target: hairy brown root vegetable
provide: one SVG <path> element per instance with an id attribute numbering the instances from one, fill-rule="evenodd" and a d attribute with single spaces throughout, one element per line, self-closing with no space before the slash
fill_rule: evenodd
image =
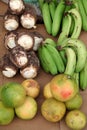
<path id="1" fill-rule="evenodd" d="M 13 63 L 14 64 L 19 68 L 21 68 L 27 65 L 28 62 L 28 58 L 25 50 L 20 46 L 18 46 L 14 47 L 12 50 L 11 48 L 10 55 L 10 59 Z"/>
<path id="2" fill-rule="evenodd" d="M 18 70 L 18 68 L 13 64 L 9 58 L 9 54 L 5 54 L 0 60 L 0 69 L 2 73 L 4 76 L 9 78 L 13 77 L 17 74 Z"/>
<path id="3" fill-rule="evenodd" d="M 4 40 L 5 47 L 9 50 L 10 50 L 16 46 L 17 33 L 18 32 L 12 31 L 11 32 L 7 32 L 5 35 Z"/>
<path id="4" fill-rule="evenodd" d="M 19 26 L 19 17 L 16 15 L 11 14 L 9 11 L 7 11 L 4 16 L 4 26 L 6 30 L 11 31 L 16 30 Z"/>
<path id="5" fill-rule="evenodd" d="M 23 0 L 9 0 L 8 4 L 10 12 L 13 14 L 20 15 L 18 14 L 22 14 L 25 9 L 25 4 Z"/>
<path id="6" fill-rule="evenodd" d="M 30 5 L 28 5 L 25 10 L 23 14 L 22 14 L 20 18 L 20 22 L 23 27 L 27 29 L 36 28 L 36 26 L 37 16 L 34 8 Z"/>
<path id="7" fill-rule="evenodd" d="M 34 51 L 29 51 L 27 54 L 28 58 L 28 62 L 27 66 L 21 69 L 20 70 L 21 75 L 25 78 L 27 79 L 31 78 L 35 78 L 37 75 L 39 71 L 40 65 L 40 64 L 39 60 Z"/>
<path id="8" fill-rule="evenodd" d="M 35 31 L 33 32 L 32 32 L 34 39 L 34 43 L 33 50 L 36 51 L 37 51 L 40 45 L 44 40 L 44 38 L 39 32 Z"/>

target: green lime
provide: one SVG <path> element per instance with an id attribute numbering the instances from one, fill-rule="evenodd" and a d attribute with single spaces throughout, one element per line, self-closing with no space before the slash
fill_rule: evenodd
<path id="1" fill-rule="evenodd" d="M 72 99 L 65 102 L 66 107 L 68 110 L 79 109 L 81 107 L 82 103 L 82 98 L 81 93 L 80 95 L 79 93 L 75 95 Z"/>
<path id="2" fill-rule="evenodd" d="M 14 109 L 12 108 L 5 107 L 3 103 L 2 102 L 1 100 L 0 103 L 0 125 L 6 125 L 12 122 L 14 118 Z"/>
<path id="3" fill-rule="evenodd" d="M 2 89 L 1 94 L 1 99 L 5 106 L 10 107 L 17 107 L 24 103 L 24 101 L 26 96 L 26 92 L 22 85 L 17 83 L 11 82 L 6 84 L 5 84 Z"/>

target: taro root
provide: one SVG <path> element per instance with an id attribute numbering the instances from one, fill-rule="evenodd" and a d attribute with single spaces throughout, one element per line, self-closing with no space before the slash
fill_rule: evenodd
<path id="1" fill-rule="evenodd" d="M 9 58 L 9 54 L 5 54 L 0 60 L 0 69 L 3 75 L 6 77 L 10 78 L 15 76 L 18 70 L 18 68 L 13 64 Z"/>
<path id="2" fill-rule="evenodd" d="M 8 31 L 5 35 L 4 40 L 5 47 L 9 50 L 15 47 L 16 45 L 17 32 L 13 31 L 9 32 Z"/>
<path id="3" fill-rule="evenodd" d="M 25 50 L 20 46 L 18 46 L 14 47 L 12 50 L 11 48 L 10 55 L 10 59 L 14 65 L 15 64 L 18 68 L 21 68 L 27 65 L 28 61 L 28 58 Z"/>
<path id="4" fill-rule="evenodd" d="M 23 77 L 27 79 L 31 78 L 35 78 L 37 75 L 39 71 L 40 65 L 39 59 L 38 58 L 34 51 L 31 51 L 27 52 L 28 59 L 28 63 L 27 66 L 21 69 L 20 68 L 20 73 Z"/>
<path id="5" fill-rule="evenodd" d="M 6 30 L 11 31 L 16 30 L 19 26 L 19 19 L 17 15 L 10 14 L 8 10 L 4 17 L 4 26 Z"/>
<path id="6" fill-rule="evenodd" d="M 35 28 L 37 26 L 35 26 L 37 18 L 36 13 L 34 8 L 31 8 L 33 7 L 28 4 L 28 8 L 27 6 L 26 9 L 22 15 L 21 14 L 20 21 L 22 26 L 27 29 Z"/>
<path id="7" fill-rule="evenodd" d="M 17 42 L 17 44 L 24 48 L 27 52 L 28 51 L 33 48 L 34 43 L 34 39 L 32 34 L 30 33 L 24 32 L 20 32 L 22 33 L 18 33 Z"/>
<path id="8" fill-rule="evenodd" d="M 36 32 L 32 32 L 32 33 L 34 37 L 34 43 L 33 50 L 36 51 L 37 51 L 41 43 L 43 42 L 44 38 L 40 33 L 35 31 Z"/>
<path id="9" fill-rule="evenodd" d="M 13 14 L 20 15 L 18 14 L 22 14 L 25 9 L 25 5 L 23 0 L 9 0 L 8 4 L 10 12 Z"/>

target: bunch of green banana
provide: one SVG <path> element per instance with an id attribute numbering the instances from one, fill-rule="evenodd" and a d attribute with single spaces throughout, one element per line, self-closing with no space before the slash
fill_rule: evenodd
<path id="1" fill-rule="evenodd" d="M 78 38 L 80 35 L 81 30 L 82 26 L 82 22 L 81 17 L 79 11 L 75 8 L 71 9 L 67 12 L 67 13 L 63 19 L 61 32 L 58 39 L 57 43 L 60 44 L 61 44 L 61 43 L 64 39 L 69 37 L 74 38 Z M 70 31 L 71 29 L 73 30 L 72 31 Z M 73 22 L 74 23 L 74 27 L 73 24 Z M 72 29 L 72 25 L 73 27 L 73 29 Z M 74 19 L 74 22 L 73 21 Z"/>
<path id="2" fill-rule="evenodd" d="M 44 0 L 44 2 L 41 2 L 41 0 L 39 0 L 39 2 L 41 10 L 44 23 L 47 33 L 52 35 L 55 36 L 57 35 L 60 29 L 60 25 L 63 17 L 63 15 L 65 8 L 65 2 L 64 1 L 60 1 L 59 3 L 55 0 L 47 1 L 49 0 L 46 1 Z"/>
<path id="3" fill-rule="evenodd" d="M 82 29 L 86 31 L 87 31 L 87 23 L 86 25 L 87 17 L 87 0 L 60 0 L 59 2 L 56 0 L 39 0 L 39 3 L 42 14 L 43 19 L 45 27 L 47 32 L 53 36 L 58 36 L 56 35 L 60 34 L 58 42 L 62 41 L 64 37 L 78 38 L 80 36 L 81 30 Z M 66 27 L 69 29 L 66 31 L 69 31 L 68 36 L 65 32 L 65 29 L 63 33 L 61 27 L 62 26 L 64 26 L 64 20 L 66 25 Z M 72 20 L 70 21 L 67 20 L 67 23 L 66 20 L 63 19 L 65 19 L 65 15 L 67 15 L 67 12 L 70 18 Z M 69 22 L 69 26 L 71 23 L 71 25 L 69 28 L 67 25 Z"/>
<path id="4" fill-rule="evenodd" d="M 53 75 L 55 75 L 59 73 L 64 73 L 73 77 L 76 81 L 79 87 L 83 90 L 85 90 L 87 87 L 87 79 L 86 81 L 87 73 L 87 51 L 86 46 L 83 41 L 80 40 L 79 37 L 82 29 L 86 31 L 87 31 L 87 23 L 86 25 L 87 17 L 87 0 L 60 0 L 59 4 L 56 0 L 49 1 L 43 0 L 44 1 L 42 5 L 42 14 L 45 26 L 48 33 L 55 37 L 56 36 L 58 35 L 58 39 L 57 42 L 56 42 L 50 38 L 46 38 L 42 45 L 39 47 L 38 51 L 38 55 L 40 59 L 42 68 L 43 68 L 45 72 L 50 73 Z"/>
<path id="5" fill-rule="evenodd" d="M 58 51 L 56 47 L 56 43 L 55 42 L 54 43 L 52 39 L 48 38 L 44 41 L 44 43 L 39 47 L 38 51 L 38 55 L 41 62 L 41 66 L 43 67 L 44 71 L 49 73 L 49 72 L 53 75 L 55 75 L 59 73 L 63 73 L 65 70 L 65 65 L 59 51 Z"/>
<path id="6" fill-rule="evenodd" d="M 45 72 L 50 73 L 53 75 L 55 75 L 59 73 L 64 73 L 71 76 L 75 79 L 77 83 L 80 87 L 81 89 L 85 90 L 87 87 L 87 82 L 86 78 L 87 72 L 87 50 L 85 45 L 84 42 L 78 39 L 72 38 L 67 38 L 63 41 L 61 45 L 58 46 L 56 42 L 50 38 L 46 38 L 42 45 L 39 47 L 38 51 L 38 55 L 41 62 L 41 65 Z"/>
<path id="7" fill-rule="evenodd" d="M 68 39 L 64 40 L 62 44 L 58 46 L 61 48 L 62 49 L 67 47 L 71 47 L 75 52 L 76 56 L 76 65 L 75 70 L 76 72 L 80 72 L 84 67 L 86 60 L 86 47 L 84 43 L 80 40 L 73 38 L 66 38 Z M 60 47 L 60 46 L 61 46 L 62 47 Z"/>
<path id="8" fill-rule="evenodd" d="M 87 52 L 86 45 L 81 40 L 73 38 L 69 38 L 65 39 L 61 45 L 61 48 L 60 46 L 58 47 L 62 49 L 60 50 L 65 50 L 66 58 L 67 60 L 65 69 L 64 73 L 72 76 L 76 81 L 79 87 L 83 90 L 85 90 L 87 87 L 87 78 L 86 80 L 87 76 Z"/>
<path id="9" fill-rule="evenodd" d="M 52 75 L 56 75 L 58 72 L 57 72 L 57 67 L 56 67 L 56 64 L 54 62 L 53 58 L 51 56 L 47 49 L 45 46 L 42 46 L 41 48 L 39 48 L 40 50 L 39 50 L 39 58 L 40 58 L 41 64 L 43 68 L 46 72 L 50 72 Z M 44 64 L 43 63 L 44 62 Z M 46 64 L 44 65 L 44 64 Z M 41 57 L 41 58 L 40 57 Z"/>

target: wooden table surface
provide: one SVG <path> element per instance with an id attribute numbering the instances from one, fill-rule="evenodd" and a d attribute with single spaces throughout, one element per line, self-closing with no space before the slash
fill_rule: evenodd
<path id="1" fill-rule="evenodd" d="M 26 120 L 22 120 L 15 116 L 15 117 L 11 124 L 10 124 L 6 126 L 0 126 L 0 130 L 25 130 L 23 129 L 28 130 L 70 130 L 66 125 L 64 121 L 64 119 L 57 123 L 53 123 L 49 122 L 43 118 L 40 112 L 40 108 L 41 104 L 43 101 L 44 100 L 42 90 L 43 90 L 43 86 L 52 79 L 52 76 L 50 74 L 46 74 L 43 70 L 41 70 L 36 78 L 35 78 L 39 83 L 41 87 L 41 91 L 39 97 L 36 99 L 38 104 L 38 112 L 34 119 L 25 121 Z M 2 14 L 3 16 L 6 11 L 8 7 L 6 4 L 0 1 L 0 57 L 2 57 L 7 51 L 4 45 L 4 36 L 6 32 L 7 32 L 3 26 L 3 19 Z M 4 77 L 1 73 L 0 71 L 0 85 L 2 85 L 7 82 L 14 81 L 21 83 L 24 79 L 19 75 L 21 74 L 17 74 L 14 78 L 7 79 L 9 78 Z M 80 91 L 81 94 L 83 98 L 83 105 L 82 105 L 81 109 L 87 116 L 87 100 L 86 102 L 87 96 L 87 90 L 83 91 Z M 45 38 L 47 37 L 51 37 L 51 36 L 47 34 L 45 29 L 43 25 L 37 25 L 37 29 L 36 30 L 42 34 Z M 79 39 L 81 39 L 84 43 L 85 44 L 87 45 L 87 32 L 82 31 L 80 36 Z M 87 130 L 87 126 L 83 129 L 86 130 Z M 24 29 L 20 29 L 18 30 L 22 30 Z M 53 36 L 52 38 L 54 39 Z"/>

